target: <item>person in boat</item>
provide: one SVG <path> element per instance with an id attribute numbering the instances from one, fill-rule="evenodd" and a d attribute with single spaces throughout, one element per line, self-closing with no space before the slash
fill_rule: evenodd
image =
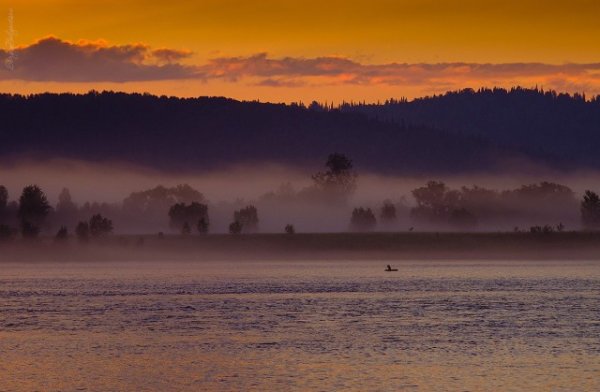
<path id="1" fill-rule="evenodd" d="M 392 269 L 390 265 L 388 264 L 386 268 L 386 271 L 392 271 Z"/>

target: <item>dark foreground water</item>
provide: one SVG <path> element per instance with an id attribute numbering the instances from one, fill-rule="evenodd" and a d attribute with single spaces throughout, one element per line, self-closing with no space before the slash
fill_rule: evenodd
<path id="1" fill-rule="evenodd" d="M 361 262 L 312 262 L 164 263 L 0 264 L 0 391 L 340 391 L 415 391 L 600 391 L 600 262 L 507 262 L 497 261 L 393 262 L 400 272 L 384 273 L 385 262 L 372 260 Z"/>

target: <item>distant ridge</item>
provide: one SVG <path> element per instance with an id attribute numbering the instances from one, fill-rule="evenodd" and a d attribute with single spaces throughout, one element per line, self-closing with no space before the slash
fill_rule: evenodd
<path id="1" fill-rule="evenodd" d="M 269 162 L 300 166 L 319 166 L 327 154 L 337 151 L 349 154 L 360 169 L 384 173 L 448 173 L 501 169 L 506 161 L 524 159 L 561 168 L 600 166 L 600 155 L 596 153 L 600 143 L 600 103 L 596 100 L 586 102 L 583 98 L 531 90 L 518 89 L 510 91 L 495 89 L 476 92 L 469 90 L 406 102 L 390 102 L 380 105 L 344 105 L 335 110 L 312 106 L 243 102 L 219 97 L 180 98 L 110 92 L 82 94 L 0 95 L 0 160 L 24 156 L 42 158 L 70 158 L 94 161 L 120 160 L 164 170 L 202 170 L 237 164 Z"/>
<path id="2" fill-rule="evenodd" d="M 494 143 L 519 150 L 530 156 L 549 155 L 554 157 L 554 164 L 568 166 L 598 168 L 600 164 L 600 95 L 587 100 L 584 93 L 572 95 L 539 89 L 526 89 L 517 87 L 509 90 L 497 88 L 476 90 L 466 89 L 437 96 L 421 98 L 410 101 L 404 100 L 391 100 L 381 104 L 344 104 L 339 109 L 346 113 L 362 113 L 379 120 L 399 124 L 407 123 L 442 129 L 455 135 L 464 135 L 477 136 Z"/>

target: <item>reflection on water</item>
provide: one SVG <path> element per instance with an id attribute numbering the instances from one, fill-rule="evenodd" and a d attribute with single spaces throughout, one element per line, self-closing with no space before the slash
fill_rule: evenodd
<path id="1" fill-rule="evenodd" d="M 394 262 L 399 272 L 383 272 L 386 263 L 373 260 L 364 262 L 172 263 L 1 264 L 0 269 L 0 391 L 73 390 L 115 391 L 240 390 L 355 390 L 359 391 L 438 390 L 463 390 L 600 391 L 600 262 Z"/>

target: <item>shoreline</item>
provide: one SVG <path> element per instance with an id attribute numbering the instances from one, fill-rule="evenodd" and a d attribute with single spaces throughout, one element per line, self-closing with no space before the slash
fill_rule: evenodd
<path id="1" fill-rule="evenodd" d="M 49 237 L 43 237 L 36 240 L 17 240 L 0 243 L 0 262 L 21 261 L 104 261 L 150 260 L 158 261 L 229 260 L 306 260 L 373 259 L 390 260 L 425 259 L 438 260 L 449 259 L 502 259 L 511 260 L 520 259 L 543 260 L 600 260 L 600 232 L 524 233 L 331 233 L 259 234 L 232 235 L 226 234 L 192 235 L 166 235 L 161 238 L 157 235 L 114 235 L 80 244 L 74 237 L 60 243 Z"/>

